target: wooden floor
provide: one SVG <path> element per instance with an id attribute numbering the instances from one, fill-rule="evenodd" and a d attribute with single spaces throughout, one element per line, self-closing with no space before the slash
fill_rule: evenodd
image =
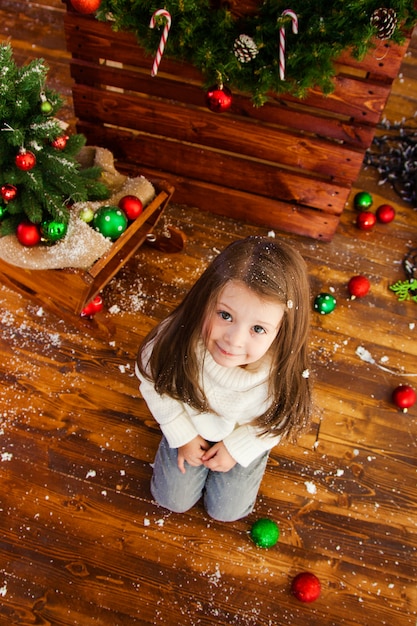
<path id="1" fill-rule="evenodd" d="M 275 232 L 298 247 L 309 263 L 312 297 L 321 291 L 331 291 L 337 297 L 337 309 L 330 315 L 313 314 L 311 342 L 316 404 L 314 426 L 297 447 L 283 444 L 272 452 L 255 511 L 248 519 L 227 525 L 210 520 L 199 506 L 184 515 L 171 514 L 155 505 L 149 493 L 151 466 L 160 435 L 140 397 L 133 367 L 137 346 L 146 332 L 175 306 L 218 251 L 237 237 L 269 231 L 171 204 L 164 222 L 182 228 L 188 238 L 185 252 L 170 256 L 144 246 L 102 293 L 108 310 L 91 321 L 66 315 L 57 316 L 38 303 L 0 285 L 0 478 L 0 624 L 107 626 L 137 625 L 336 626 L 415 626 L 417 622 L 417 404 L 405 415 L 391 404 L 391 392 L 399 383 L 417 384 L 417 304 L 399 301 L 388 287 L 404 277 L 401 260 L 409 249 L 417 246 L 417 211 L 400 201 L 389 188 L 376 185 L 375 172 L 363 169 L 357 188 L 373 192 L 375 206 L 389 200 L 397 207 L 397 220 L 367 233 L 357 230 L 350 202 L 333 242 L 327 244 Z M 42 55 L 51 66 L 50 85 L 69 98 L 62 116 L 71 122 L 71 88 L 62 31 L 62 6 L 59 0 L 0 0 L 0 39 L 10 38 L 20 63 Z M 414 113 L 417 101 L 417 47 L 413 44 L 384 115 L 393 121 Z M 322 580 L 322 596 L 314 604 L 302 604 L 290 594 L 290 582 L 297 572 L 312 571 Z M 274 518 L 282 531 L 279 543 L 269 551 L 254 546 L 248 534 L 252 523 L 261 516 Z M 373 283 L 366 299 L 350 301 L 346 285 L 352 275 L 365 273 Z M 368 349 L 376 363 L 365 363 L 355 353 L 359 345 Z"/>

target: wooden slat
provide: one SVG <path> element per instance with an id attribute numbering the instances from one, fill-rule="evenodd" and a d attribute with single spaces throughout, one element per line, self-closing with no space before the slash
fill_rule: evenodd
<path id="1" fill-rule="evenodd" d="M 380 119 L 382 112 L 391 89 L 391 84 L 384 81 L 383 83 L 368 79 L 353 78 L 344 74 L 339 74 L 334 80 L 335 88 L 333 92 L 327 96 L 323 97 L 322 93 L 314 88 L 310 90 L 308 97 L 303 101 L 306 105 L 329 111 L 336 111 L 340 114 L 350 116 L 354 119 L 363 123 L 376 124 Z M 289 96 L 285 96 L 285 100 L 294 101 L 295 99 Z"/>
<path id="2" fill-rule="evenodd" d="M 288 130 L 280 130 L 275 127 L 270 127 L 262 132 L 259 127 L 232 116 L 227 117 L 227 123 L 221 118 L 206 110 L 182 108 L 170 102 L 143 98 L 137 98 L 129 94 L 122 94 L 110 91 L 102 91 L 82 85 L 75 85 L 73 90 L 74 108 L 77 115 L 87 121 L 105 123 L 184 141 L 199 145 L 207 146 L 276 163 L 325 176 L 335 176 L 341 181 L 355 179 L 362 164 L 363 156 L 360 152 L 317 138 L 293 134 Z M 258 141 L 252 141 L 255 135 Z"/>
<path id="3" fill-rule="evenodd" d="M 352 121 L 351 117 L 338 112 L 337 116 L 330 111 L 309 108 L 304 102 L 292 102 L 282 99 L 273 99 L 273 103 L 266 103 L 263 107 L 255 108 L 247 97 L 234 94 L 231 112 L 249 119 L 277 125 L 286 128 L 291 118 L 291 127 L 296 131 L 303 131 L 324 138 L 329 138 L 355 148 L 368 148 L 375 132 L 372 127 Z M 205 106 L 205 94 L 201 86 L 183 82 L 180 87 L 177 81 L 161 72 L 157 80 L 151 77 L 148 71 L 131 68 L 124 68 L 122 73 L 119 67 L 100 65 L 75 58 L 71 65 L 71 73 L 76 83 L 92 86 L 106 85 L 131 92 L 136 92 L 200 107 Z"/>
<path id="4" fill-rule="evenodd" d="M 156 152 L 159 156 L 158 161 L 158 171 L 165 177 L 181 176 L 185 169 L 189 178 L 198 180 L 202 169 L 206 171 L 206 181 L 231 189 L 240 189 L 249 193 L 267 197 L 278 197 L 285 201 L 306 206 L 312 206 L 331 214 L 340 215 L 345 205 L 349 192 L 349 187 L 335 182 L 306 175 L 300 172 L 280 168 L 273 164 L 264 161 L 243 159 L 236 155 L 192 145 L 182 142 L 172 142 L 172 147 L 165 139 L 142 133 L 135 133 L 112 127 L 104 127 L 86 123 L 80 123 L 77 128 L 88 137 L 91 145 L 102 143 L 111 148 L 116 158 L 124 168 L 129 164 L 141 163 L 141 168 L 153 168 Z M 172 158 L 174 151 L 177 158 Z"/>
<path id="5" fill-rule="evenodd" d="M 362 70 L 380 78 L 380 80 L 395 79 L 399 72 L 403 60 L 409 46 L 411 33 L 407 34 L 405 41 L 401 44 L 397 44 L 391 41 L 377 39 L 374 43 L 376 48 L 371 49 L 365 57 L 359 61 L 355 60 L 348 51 L 343 52 L 337 62 L 355 68 L 360 67 Z"/>
<path id="6" fill-rule="evenodd" d="M 330 241 L 336 231 L 339 220 L 338 216 L 293 204 L 283 203 L 282 201 L 246 193 L 238 190 L 231 191 L 222 186 L 217 186 L 197 180 L 175 177 L 171 180 L 176 187 L 175 202 L 182 204 L 187 203 L 187 198 L 193 197 L 195 204 L 201 207 L 206 207 L 209 199 L 210 212 L 219 215 L 223 215 L 240 220 L 245 219 L 250 223 L 294 233 L 324 241 Z M 145 174 L 150 174 L 152 170 L 144 168 Z"/>

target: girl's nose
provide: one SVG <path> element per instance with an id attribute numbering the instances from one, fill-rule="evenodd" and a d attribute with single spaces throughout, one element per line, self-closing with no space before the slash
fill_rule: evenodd
<path id="1" fill-rule="evenodd" d="M 237 347 L 237 346 L 241 346 L 243 343 L 243 329 L 236 325 L 235 325 L 231 327 L 230 327 L 226 333 L 226 339 L 229 345 Z"/>

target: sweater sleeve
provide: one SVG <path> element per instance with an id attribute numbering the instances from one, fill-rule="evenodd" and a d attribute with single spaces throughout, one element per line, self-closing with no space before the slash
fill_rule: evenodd
<path id="1" fill-rule="evenodd" d="M 162 395 L 157 393 L 152 382 L 142 376 L 137 365 L 135 369 L 136 374 L 140 381 L 140 392 L 154 418 L 158 423 L 171 448 L 177 448 L 187 443 L 196 437 L 198 433 L 185 410 L 181 402 L 172 398 L 166 394 Z"/>
<path id="2" fill-rule="evenodd" d="M 280 440 L 280 436 L 259 436 L 254 428 L 248 425 L 242 425 L 235 428 L 232 433 L 225 437 L 223 441 L 226 448 L 235 461 L 245 468 L 260 455 L 276 446 Z"/>

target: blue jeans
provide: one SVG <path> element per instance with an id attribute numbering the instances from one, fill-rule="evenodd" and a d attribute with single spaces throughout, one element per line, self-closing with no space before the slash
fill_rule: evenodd
<path id="1" fill-rule="evenodd" d="M 156 455 L 151 483 L 151 491 L 154 498 L 160 505 L 174 512 L 182 513 L 193 507 L 203 495 L 205 509 L 212 518 L 223 522 L 233 521 L 246 516 L 253 510 L 259 488 L 266 466 L 269 454 L 267 451 L 245 468 L 238 464 L 227 472 L 218 472 L 210 470 L 203 465 L 195 467 L 186 464 L 186 473 L 182 474 L 177 465 L 177 449 L 169 447 L 167 440 L 163 436 Z"/>

